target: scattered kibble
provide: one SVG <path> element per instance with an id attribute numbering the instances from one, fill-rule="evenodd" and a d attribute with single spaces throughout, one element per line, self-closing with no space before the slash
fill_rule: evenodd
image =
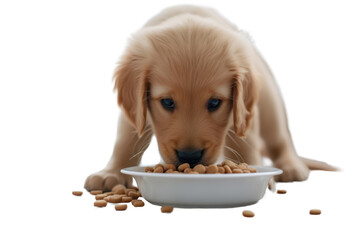
<path id="1" fill-rule="evenodd" d="M 119 204 L 115 205 L 115 210 L 118 211 L 123 211 L 127 209 L 127 205 L 125 204 Z"/>
<path id="2" fill-rule="evenodd" d="M 76 196 L 82 196 L 83 192 L 81 191 L 73 191 L 72 194 Z"/>
<path id="3" fill-rule="evenodd" d="M 93 195 L 101 194 L 104 192 L 101 190 L 93 190 L 89 193 Z"/>
<path id="4" fill-rule="evenodd" d="M 320 215 L 321 214 L 321 210 L 319 209 L 312 209 L 309 211 L 310 215 Z"/>
<path id="5" fill-rule="evenodd" d="M 173 210 L 173 206 L 162 206 L 161 208 L 161 212 L 164 213 L 171 213 Z"/>
<path id="6" fill-rule="evenodd" d="M 125 203 L 130 202 L 133 200 L 132 197 L 124 196 L 126 197 L 122 197 L 121 202 Z"/>
<path id="7" fill-rule="evenodd" d="M 132 200 L 131 202 L 134 207 L 142 207 L 146 204 L 141 200 Z"/>
<path id="8" fill-rule="evenodd" d="M 94 206 L 99 207 L 106 207 L 107 205 L 107 201 L 103 200 L 97 200 L 94 202 Z"/>
<path id="9" fill-rule="evenodd" d="M 246 217 L 251 218 L 255 216 L 255 215 L 252 211 L 246 210 L 245 209 L 242 213 L 244 217 Z"/>
<path id="10" fill-rule="evenodd" d="M 245 163 L 237 164 L 229 160 L 225 160 L 222 164 L 206 166 L 199 164 L 191 168 L 189 164 L 187 163 L 182 164 L 176 168 L 175 164 L 158 164 L 154 167 L 146 167 L 145 172 L 165 173 L 169 173 L 173 174 L 176 173 L 199 174 L 215 174 L 217 173 L 221 174 L 242 173 L 255 173 L 256 169 L 250 167 Z M 104 192 L 101 190 L 94 190 L 90 191 L 90 194 L 95 195 L 95 199 L 94 206 L 99 208 L 106 207 L 108 202 L 111 203 L 127 203 L 131 202 L 134 207 L 142 207 L 145 205 L 144 201 L 137 199 L 142 196 L 137 187 L 130 187 L 126 188 L 123 184 L 118 184 L 113 187 L 111 192 Z M 173 210 L 173 206 L 166 205 L 161 207 L 161 213 L 171 213 Z M 243 217 L 251 218 L 255 216 L 254 212 L 245 209 L 242 213 Z M 123 211 L 127 209 L 127 204 L 117 204 L 114 206 L 116 211 Z M 309 212 L 310 215 L 321 215 L 321 209 L 311 209 Z M 82 196 L 83 192 L 81 191 L 72 191 L 73 196 Z M 278 189 L 277 194 L 286 194 L 288 190 Z"/>

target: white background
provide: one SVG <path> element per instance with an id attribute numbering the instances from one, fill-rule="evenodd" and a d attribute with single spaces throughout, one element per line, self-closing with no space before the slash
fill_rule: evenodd
<path id="1" fill-rule="evenodd" d="M 263 199 L 253 206 L 227 209 L 175 209 L 171 215 L 161 214 L 159 207 L 146 202 L 145 208 L 134 208 L 130 205 L 126 212 L 115 212 L 112 206 L 103 209 L 93 208 L 93 198 L 86 191 L 82 197 L 71 196 L 72 190 L 81 190 L 87 175 L 104 167 L 110 156 L 115 138 L 116 124 L 119 111 L 113 91 L 112 74 L 129 36 L 141 27 L 148 19 L 167 6 L 187 2 L 177 1 L 0 1 L 0 195 L 0 239 L 96 239 L 112 237 L 175 239 L 193 238 L 202 239 L 238 238 L 249 239 L 310 239 L 336 237 L 359 240 L 358 224 L 359 208 L 358 188 L 359 148 L 360 122 L 359 105 L 360 7 L 353 1 L 218 1 L 192 1 L 197 4 L 214 7 L 240 28 L 249 31 L 276 76 L 286 104 L 291 130 L 298 153 L 304 156 L 322 160 L 340 167 L 341 173 L 312 172 L 307 182 L 278 184 L 278 188 L 289 190 L 287 195 L 274 194 L 268 191 Z M 155 143 L 145 155 L 144 164 L 156 163 L 159 158 Z M 253 210 L 256 215 L 252 220 L 241 216 L 244 209 Z M 308 211 L 312 208 L 319 208 L 324 212 L 319 216 L 309 216 Z"/>

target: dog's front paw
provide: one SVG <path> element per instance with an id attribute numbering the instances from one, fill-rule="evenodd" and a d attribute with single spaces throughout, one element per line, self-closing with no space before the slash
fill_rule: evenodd
<path id="1" fill-rule="evenodd" d="M 299 161 L 281 161 L 275 164 L 275 167 L 279 168 L 284 171 L 281 175 L 275 176 L 275 180 L 279 182 L 280 182 L 303 181 L 307 179 L 309 175 L 310 171 L 309 169 L 302 161 L 298 160 Z"/>
<path id="2" fill-rule="evenodd" d="M 105 169 L 98 172 L 92 174 L 88 176 L 85 182 L 84 187 L 85 189 L 89 191 L 94 190 L 103 190 L 104 192 L 109 191 L 117 184 L 122 184 L 128 186 L 132 186 L 132 177 L 120 173 L 120 170 L 111 170 Z"/>

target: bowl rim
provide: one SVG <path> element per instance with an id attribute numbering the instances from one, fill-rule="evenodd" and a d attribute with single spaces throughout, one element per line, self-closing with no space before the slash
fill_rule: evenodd
<path id="1" fill-rule="evenodd" d="M 222 174 L 174 174 L 154 173 L 142 172 L 138 170 L 140 169 L 144 170 L 147 167 L 154 167 L 152 166 L 134 166 L 121 169 L 121 173 L 128 175 L 135 176 L 147 177 L 166 178 L 190 178 L 213 179 L 236 178 L 260 177 L 261 176 L 273 176 L 282 174 L 283 172 L 282 170 L 277 168 L 266 166 L 260 166 L 250 165 L 248 166 L 255 168 L 257 171 L 260 170 L 264 172 L 249 173 L 239 174 L 240 173 Z"/>

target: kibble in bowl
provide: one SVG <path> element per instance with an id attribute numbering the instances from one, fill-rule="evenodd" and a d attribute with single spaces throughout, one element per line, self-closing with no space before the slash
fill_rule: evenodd
<path id="1" fill-rule="evenodd" d="M 166 165 L 158 164 L 154 167 L 145 167 L 144 171 L 150 173 L 175 173 L 198 174 L 218 174 L 241 173 L 255 173 L 256 169 L 244 163 L 237 164 L 229 160 L 225 160 L 220 164 L 216 165 L 214 164 L 207 166 L 202 165 L 204 164 L 199 164 L 191 168 L 188 163 L 183 163 L 177 167 L 173 164 L 164 164 Z"/>
<path id="2" fill-rule="evenodd" d="M 229 174 L 231 170 L 238 169 L 234 166 L 227 168 L 221 164 L 221 166 L 224 170 L 219 173 L 219 166 L 215 165 L 217 168 L 211 167 L 210 171 L 207 171 L 209 167 L 206 168 L 205 173 L 202 174 L 198 172 L 194 174 L 194 168 L 187 170 L 190 166 L 184 166 L 175 170 L 171 166 L 165 171 L 158 171 L 154 172 L 154 169 L 159 168 L 165 169 L 157 164 L 157 167 L 130 167 L 121 170 L 122 174 L 132 175 L 135 179 L 142 195 L 148 201 L 159 206 L 168 205 L 176 207 L 199 207 L 208 208 L 235 207 L 253 204 L 260 200 L 264 195 L 270 178 L 283 172 L 279 169 L 263 166 L 248 166 L 253 172 L 244 171 L 237 173 Z M 245 164 L 241 167 L 245 168 Z"/>

